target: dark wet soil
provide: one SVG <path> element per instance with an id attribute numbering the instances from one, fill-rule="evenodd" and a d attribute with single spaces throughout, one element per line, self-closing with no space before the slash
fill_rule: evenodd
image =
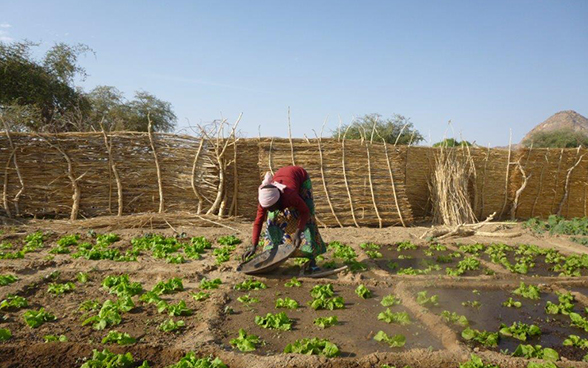
<path id="1" fill-rule="evenodd" d="M 547 301 L 558 304 L 557 295 L 550 293 L 541 293 L 541 300 L 531 300 L 512 294 L 510 290 L 480 290 L 474 294 L 473 289 L 450 289 L 428 288 L 428 295 L 439 295 L 439 306 L 429 308 L 433 313 L 440 314 L 444 309 L 467 317 L 471 328 L 493 332 L 498 332 L 502 323 L 510 325 L 514 322 L 520 322 L 537 325 L 541 330 L 541 335 L 529 339 L 525 342 L 509 337 L 501 337 L 497 348 L 492 349 L 498 351 L 506 349 L 512 353 L 519 344 L 529 344 L 552 348 L 558 351 L 560 355 L 572 360 L 581 360 L 585 353 L 580 348 L 563 347 L 563 341 L 571 334 L 579 335 L 584 338 L 588 338 L 588 334 L 582 329 L 570 326 L 569 317 L 561 315 L 551 315 L 544 312 Z M 510 297 L 522 303 L 521 308 L 511 308 L 501 305 Z M 462 305 L 462 302 L 477 301 L 482 305 L 478 308 Z M 576 302 L 574 312 L 583 313 L 583 307 Z M 453 324 L 452 328 L 460 333 L 464 328 Z"/>
<path id="2" fill-rule="evenodd" d="M 310 290 L 314 284 L 305 281 L 300 288 L 285 288 L 282 282 L 267 280 L 268 289 L 249 292 L 250 296 L 258 298 L 260 302 L 245 306 L 236 299 L 247 293 L 237 291 L 231 292 L 229 305 L 236 313 L 232 315 L 228 315 L 222 324 L 223 337 L 222 341 L 228 347 L 231 339 L 237 336 L 237 331 L 242 327 L 250 334 L 258 335 L 266 343 L 256 352 L 260 354 L 280 354 L 287 345 L 298 339 L 316 337 L 326 339 L 338 345 L 342 352 L 342 356 L 362 356 L 373 352 L 402 351 L 418 348 L 442 349 L 442 345 L 424 329 L 422 325 L 413 319 L 413 323 L 406 327 L 377 320 L 377 315 L 387 309 L 380 304 L 381 299 L 390 293 L 388 289 L 372 289 L 372 298 L 362 299 L 354 293 L 354 289 L 334 286 L 336 296 L 342 296 L 345 302 L 345 308 L 340 310 L 314 310 L 306 304 L 312 300 Z M 278 313 L 283 311 L 294 321 L 293 331 L 281 331 L 264 329 L 254 323 L 255 315 L 264 316 L 268 313 Z M 373 336 L 381 330 L 389 335 L 404 334 L 407 341 L 404 348 L 390 348 L 387 344 L 373 340 Z M 275 299 L 286 297 L 292 298 L 301 305 L 298 310 L 275 309 Z M 339 324 L 323 330 L 312 323 L 316 317 L 338 316 Z M 407 309 L 400 305 L 391 307 L 392 312 L 406 311 L 413 315 Z"/>

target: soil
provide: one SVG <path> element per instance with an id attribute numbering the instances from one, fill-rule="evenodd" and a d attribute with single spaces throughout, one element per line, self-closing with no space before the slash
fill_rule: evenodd
<path id="1" fill-rule="evenodd" d="M 391 289 L 372 289 L 372 298 L 362 299 L 356 295 L 353 288 L 335 286 L 335 295 L 343 297 L 345 304 L 345 309 L 331 311 L 325 310 L 316 311 L 306 304 L 312 300 L 310 290 L 314 284 L 304 281 L 300 288 L 288 288 L 283 286 L 283 282 L 267 280 L 268 289 L 251 291 L 250 296 L 259 298 L 260 302 L 245 306 L 236 299 L 246 293 L 237 291 L 229 293 L 230 305 L 236 313 L 227 316 L 219 328 L 224 334 L 223 343 L 229 347 L 229 340 L 236 337 L 236 331 L 243 327 L 247 332 L 260 336 L 266 344 L 257 352 L 261 354 L 280 354 L 286 346 L 298 339 L 313 337 L 326 339 L 337 344 L 341 350 L 344 357 L 362 356 L 373 352 L 396 351 L 403 351 L 415 348 L 425 348 L 433 350 L 444 348 L 417 320 L 406 326 L 388 324 L 375 318 L 386 308 L 379 304 L 383 297 L 392 293 Z M 281 309 L 294 321 L 293 330 L 287 332 L 263 329 L 254 323 L 254 317 L 278 312 L 274 306 L 276 298 L 288 297 L 299 302 L 300 308 L 293 310 Z M 381 329 L 389 335 L 402 334 L 408 339 L 404 348 L 389 348 L 386 344 L 373 340 L 374 335 Z M 339 323 L 325 330 L 313 325 L 314 318 L 337 316 Z M 409 311 L 404 306 L 396 306 L 391 308 L 393 312 Z"/>
<path id="2" fill-rule="evenodd" d="M 514 350 L 519 341 L 504 338 L 498 349 L 490 350 L 465 344 L 459 335 L 460 329 L 443 322 L 436 314 L 445 309 L 466 315 L 475 329 L 497 330 L 501 322 L 509 324 L 514 321 L 536 323 L 543 332 L 542 337 L 527 342 L 555 348 L 567 361 L 558 362 L 558 367 L 587 366 L 579 361 L 584 352 L 562 346 L 563 339 L 571 333 L 588 338 L 584 331 L 568 325 L 564 316 L 548 316 L 542 311 L 547 300 L 556 301 L 553 290 L 569 290 L 579 294 L 577 308 L 580 313 L 587 305 L 588 277 L 561 277 L 535 268 L 526 275 L 512 274 L 506 271 L 486 276 L 486 268 L 501 269 L 499 265 L 488 265 L 483 256 L 480 270 L 470 271 L 463 277 L 445 277 L 445 267 L 454 267 L 456 263 L 441 264 L 442 270 L 419 276 L 398 275 L 384 266 L 391 260 L 403 267 L 421 268 L 428 256 L 423 252 L 429 244 L 419 238 L 428 228 L 423 227 L 376 229 L 341 228 L 320 230 L 325 241 L 339 240 L 353 247 L 360 261 L 370 268 L 360 273 L 345 272 L 320 280 L 304 279 L 302 288 L 284 288 L 284 282 L 299 273 L 300 268 L 295 261 L 289 261 L 272 274 L 258 279 L 267 283 L 269 289 L 249 292 L 262 300 L 248 309 L 235 299 L 243 293 L 232 288 L 247 277 L 234 271 L 239 262 L 238 257 L 247 244 L 251 223 L 227 222 L 229 227 L 190 227 L 169 225 L 166 229 L 138 229 L 118 228 L 116 222 L 99 232 L 114 231 L 122 238 L 111 247 L 124 251 L 130 248 L 130 239 L 149 233 L 180 237 L 183 242 L 193 236 L 204 236 L 211 240 L 234 233 L 246 241 L 227 262 L 217 266 L 211 250 L 206 251 L 201 260 L 190 260 L 182 264 L 170 264 L 146 252 L 135 262 L 94 261 L 72 258 L 69 254 L 53 255 L 48 254 L 61 236 L 78 232 L 84 241 L 92 241 L 83 222 L 49 221 L 34 220 L 20 226 L 3 227 L 0 242 L 10 242 L 15 246 L 10 251 L 21 249 L 26 235 L 38 230 L 47 233 L 44 248 L 25 255 L 24 259 L 0 260 L 0 274 L 15 274 L 19 281 L 0 288 L 0 301 L 12 293 L 26 297 L 30 305 L 24 310 L 0 311 L 7 319 L 0 327 L 9 329 L 13 335 L 12 339 L 0 343 L 0 367 L 78 367 L 97 349 L 107 348 L 116 353 L 131 352 L 138 366 L 145 359 L 154 367 L 163 367 L 175 363 L 189 350 L 200 356 L 218 355 L 230 368 L 285 367 L 379 367 L 383 364 L 419 367 L 455 367 L 475 351 L 487 361 L 506 367 L 525 367 L 527 361 L 498 353 L 499 349 Z M 177 333 L 165 333 L 158 329 L 159 324 L 171 317 L 157 313 L 155 306 L 144 304 L 134 297 L 136 308 L 122 315 L 122 323 L 102 331 L 81 325 L 86 316 L 78 308 L 83 301 L 97 298 L 100 302 L 116 298 L 100 285 L 106 276 L 125 274 L 149 291 L 157 282 L 176 277 L 183 278 L 184 291 L 162 296 L 168 303 L 184 300 L 194 314 L 171 319 L 184 320 L 187 326 Z M 564 238 L 538 237 L 523 230 L 523 235 L 515 239 L 469 238 L 447 240 L 448 245 L 501 242 L 511 245 L 526 243 L 560 250 L 563 254 L 588 253 L 587 249 Z M 275 298 L 287 296 L 298 301 L 302 306 L 296 311 L 283 310 L 295 321 L 293 331 L 283 332 L 262 329 L 254 323 L 254 316 L 279 312 L 274 306 Z M 327 338 L 343 351 L 340 359 L 282 353 L 285 346 L 297 339 L 308 337 Z M 337 294 L 343 297 L 346 303 L 345 309 L 333 311 L 315 311 L 305 304 L 311 299 L 309 291 L 313 285 L 331 282 Z M 500 306 L 520 281 L 539 283 L 546 289 L 538 303 L 522 299 L 523 308 L 516 310 Z M 392 311 L 407 311 L 414 323 L 408 326 L 400 326 L 379 321 L 376 315 L 386 309 L 380 305 L 381 298 L 391 293 L 402 297 L 403 305 L 391 307 Z M 419 249 L 400 253 L 414 255 L 413 259 L 398 259 L 398 252 L 381 247 L 382 259 L 370 259 L 360 247 L 360 243 L 393 244 L 408 240 L 418 245 Z M 266 343 L 253 353 L 245 354 L 230 347 L 229 340 L 235 337 L 239 328 L 260 336 Z M 25 324 L 22 316 L 26 310 L 42 307 L 56 315 L 57 320 L 32 329 Z M 222 283 L 206 301 L 197 302 L 191 297 L 204 277 L 209 279 L 220 278 Z M 109 330 L 125 331 L 138 340 L 134 345 L 122 346 L 100 343 Z M 391 348 L 372 339 L 380 329 L 389 335 L 401 333 L 408 339 L 404 348 Z M 429 310 L 417 305 L 413 293 L 425 289 L 440 296 L 440 307 Z M 76 290 L 56 297 L 48 292 L 48 283 L 74 281 Z M 337 315 L 340 323 L 323 331 L 312 324 L 315 317 Z M 374 294 L 372 298 L 361 300 L 353 291 L 360 284 L 366 285 Z M 68 342 L 44 343 L 43 335 L 67 335 Z M 478 300 L 483 304 L 479 310 L 463 307 L 461 301 Z M 76 275 L 81 271 L 89 273 L 90 281 L 84 284 L 77 282 Z M 225 314 L 226 306 L 233 308 L 235 314 Z M 472 294 L 473 289 L 481 290 L 480 295 Z M 512 228 L 518 232 L 521 228 L 513 223 Z M 324 263 L 333 258 L 327 253 Z"/>
<path id="3" fill-rule="evenodd" d="M 428 275 L 446 275 L 446 268 L 455 268 L 459 262 L 463 259 L 464 254 L 460 252 L 460 257 L 451 258 L 451 261 L 446 263 L 437 261 L 438 257 L 447 257 L 455 252 L 450 250 L 440 251 L 431 250 L 432 255 L 424 254 L 430 247 L 420 246 L 416 249 L 398 250 L 398 244 L 382 246 L 379 251 L 383 257 L 375 259 L 374 262 L 379 268 L 391 274 L 397 274 L 401 269 L 412 268 L 416 270 L 424 270 L 428 267 L 438 265 L 441 269 L 429 271 Z M 485 274 L 485 269 L 482 265 L 478 270 L 468 270 L 462 275 L 463 277 L 472 276 L 477 276 Z"/>

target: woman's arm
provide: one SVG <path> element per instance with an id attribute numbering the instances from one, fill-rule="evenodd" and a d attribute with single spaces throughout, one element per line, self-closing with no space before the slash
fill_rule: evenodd
<path id="1" fill-rule="evenodd" d="M 253 246 L 257 246 L 261 232 L 263 223 L 265 216 L 266 211 L 262 206 L 258 204 L 257 213 L 254 223 L 253 227 L 252 236 L 252 244 Z"/>

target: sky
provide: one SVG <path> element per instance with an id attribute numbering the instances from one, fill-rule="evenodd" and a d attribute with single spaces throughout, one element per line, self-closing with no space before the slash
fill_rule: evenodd
<path id="1" fill-rule="evenodd" d="M 435 142 L 447 137 L 459 136 L 482 145 L 503 146 L 508 144 L 510 130 L 516 143 L 534 126 L 560 110 L 573 110 L 588 117 L 588 0 L 475 0 L 351 1 L 345 0 L 249 1 L 57 0 L 0 0 L 0 42 L 27 40 L 41 42 L 40 51 L 58 42 L 85 43 L 96 52 L 80 59 L 89 76 L 78 84 L 88 90 L 98 85 L 116 86 L 130 99 L 136 90 L 145 90 L 171 103 L 178 118 L 177 132 L 192 133 L 190 126 L 220 118 L 233 122 L 243 113 L 239 128 L 245 136 L 288 136 L 288 107 L 291 111 L 292 132 L 295 137 L 314 136 L 326 120 L 325 135 L 356 117 L 369 113 L 378 113 L 385 117 L 400 114 L 409 118 L 426 139 Z"/>

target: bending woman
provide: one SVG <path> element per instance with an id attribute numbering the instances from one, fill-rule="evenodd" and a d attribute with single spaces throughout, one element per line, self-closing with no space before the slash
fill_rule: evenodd
<path id="1" fill-rule="evenodd" d="M 317 267 L 315 257 L 326 252 L 326 247 L 318 230 L 314 216 L 315 212 L 310 175 L 300 166 L 287 166 L 278 170 L 273 176 L 268 171 L 258 191 L 259 203 L 253 229 L 252 239 L 253 249 L 246 253 L 244 258 L 254 254 L 257 249 L 258 245 L 263 245 L 266 250 L 290 241 L 298 250 L 293 256 L 310 258 L 306 269 L 312 273 L 321 270 Z M 264 238 L 260 240 L 261 230 L 265 218 L 267 226 Z"/>

